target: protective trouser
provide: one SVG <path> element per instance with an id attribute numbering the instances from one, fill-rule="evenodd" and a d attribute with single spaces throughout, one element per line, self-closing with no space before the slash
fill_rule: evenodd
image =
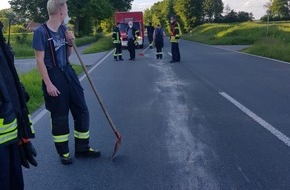
<path id="1" fill-rule="evenodd" d="M 117 60 L 118 56 L 120 61 L 122 58 L 122 48 L 121 43 L 115 43 L 115 44 L 114 59 Z"/>
<path id="2" fill-rule="evenodd" d="M 128 50 L 130 54 L 130 59 L 135 59 L 135 44 L 133 39 L 129 39 L 128 42 Z"/>
<path id="3" fill-rule="evenodd" d="M 179 43 L 173 42 L 171 42 L 171 46 L 172 58 L 173 61 L 178 62 L 180 61 L 180 54 L 179 47 Z"/>
<path id="4" fill-rule="evenodd" d="M 156 58 L 159 59 L 159 58 L 162 59 L 163 53 L 162 48 L 163 50 L 163 42 L 161 42 L 155 41 L 156 53 Z"/>
<path id="5" fill-rule="evenodd" d="M 3 190 L 23 190 L 24 188 L 23 176 L 22 171 L 20 157 L 19 151 L 18 144 L 16 141 L 15 143 L 0 147 L 0 189 Z"/>
<path id="6" fill-rule="evenodd" d="M 150 48 L 154 47 L 153 46 L 153 33 L 152 35 L 148 35 L 148 39 Z"/>
<path id="7" fill-rule="evenodd" d="M 58 67 L 54 67 L 48 70 L 49 76 L 52 82 L 61 93 L 56 97 L 48 96 L 44 82 L 43 87 L 45 99 L 45 104 L 47 109 L 51 112 L 52 132 L 53 137 L 57 151 L 59 155 L 67 155 L 69 152 L 68 144 L 69 136 L 69 110 L 71 111 L 74 121 L 75 151 L 87 151 L 89 148 L 89 114 L 84 97 L 83 88 L 82 88 L 75 72 L 69 64 L 65 69 L 61 69 Z"/>

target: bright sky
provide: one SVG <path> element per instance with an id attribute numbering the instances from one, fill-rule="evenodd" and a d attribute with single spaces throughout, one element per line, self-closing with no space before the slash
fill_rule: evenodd
<path id="1" fill-rule="evenodd" d="M 224 4 L 224 6 L 229 5 L 229 7 L 237 12 L 240 11 L 252 12 L 254 16 L 256 19 L 260 19 L 261 16 L 265 15 L 266 11 L 263 6 L 264 5 L 268 2 L 270 1 L 268 0 L 223 0 Z M 159 0 L 134 0 L 132 4 L 132 11 L 142 11 L 150 7 L 156 2 L 161 1 Z M 0 6 L 0 10 L 5 8 L 9 8 L 10 6 L 8 2 L 8 0 L 0 0 L 1 1 Z"/>

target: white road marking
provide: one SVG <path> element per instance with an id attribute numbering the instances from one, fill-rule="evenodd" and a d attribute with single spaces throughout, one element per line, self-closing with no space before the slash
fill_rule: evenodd
<path id="1" fill-rule="evenodd" d="M 32 120 L 33 125 L 34 125 L 47 113 L 49 112 L 45 109 L 44 109 L 40 111 L 40 113 L 35 116 Z M 102 63 L 107 57 L 111 55 L 114 50 L 113 50 L 110 52 L 96 64 L 88 71 L 90 73 Z M 86 77 L 85 73 L 83 76 L 78 79 L 81 81 Z"/>
<path id="2" fill-rule="evenodd" d="M 42 109 L 40 113 L 38 114 L 32 119 L 32 123 L 35 124 L 47 113 L 49 112 L 45 109 Z"/>
<path id="3" fill-rule="evenodd" d="M 230 96 L 224 92 L 219 92 L 219 94 L 229 101 L 254 120 L 271 133 L 276 137 L 283 142 L 288 146 L 290 147 L 290 138 L 285 135 L 270 124 L 257 115 L 247 108 Z"/>
<path id="4" fill-rule="evenodd" d="M 111 55 L 109 54 L 112 54 L 114 50 L 113 50 L 110 52 L 96 64 L 89 70 L 88 69 L 88 73 L 90 73 L 96 68 L 109 56 Z M 81 81 L 86 77 L 85 73 L 83 76 L 78 79 Z"/>
<path id="5" fill-rule="evenodd" d="M 147 47 L 147 48 L 142 51 L 144 53 L 150 46 Z"/>

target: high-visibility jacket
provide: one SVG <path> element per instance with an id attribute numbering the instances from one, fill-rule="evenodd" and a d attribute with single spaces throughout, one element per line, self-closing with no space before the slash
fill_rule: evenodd
<path id="1" fill-rule="evenodd" d="M 121 43 L 121 37 L 119 28 L 116 26 L 115 26 L 113 30 L 112 39 L 114 44 L 117 43 Z"/>
<path id="2" fill-rule="evenodd" d="M 170 42 L 174 43 L 178 43 L 178 41 L 181 35 L 181 32 L 179 24 L 175 21 L 176 22 L 172 23 L 171 27 L 171 31 Z"/>
<path id="3" fill-rule="evenodd" d="M 29 139 L 34 137 L 34 132 L 33 127 L 28 111 L 26 103 L 26 99 L 24 89 L 19 80 L 16 70 L 14 66 L 14 62 L 13 55 L 8 47 L 5 43 L 2 33 L 0 31 L 0 146 L 6 145 L 16 141 L 21 138 Z"/>

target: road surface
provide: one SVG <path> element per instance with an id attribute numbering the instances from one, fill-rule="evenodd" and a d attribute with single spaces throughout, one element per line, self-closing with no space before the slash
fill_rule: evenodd
<path id="1" fill-rule="evenodd" d="M 44 190 L 56 189 L 89 190 L 138 190 L 199 189 L 203 190 L 250 189 L 290 189 L 290 116 L 290 66 L 286 63 L 231 51 L 224 49 L 187 41 L 180 41 L 181 63 L 170 64 L 170 44 L 166 41 L 164 49 L 164 59 L 160 60 L 155 59 L 155 49 L 136 50 L 137 57 L 135 61 L 129 61 L 128 50 L 123 50 L 124 62 L 114 62 L 112 51 L 91 67 L 90 73 L 99 92 L 113 120 L 123 137 L 123 141 L 117 156 L 113 162 L 110 158 L 114 147 L 115 138 L 85 77 L 81 77 L 90 114 L 90 145 L 99 149 L 103 152 L 101 158 L 84 160 L 73 158 L 73 164 L 69 166 L 61 165 L 51 138 L 49 114 L 42 109 L 34 115 L 36 138 L 33 142 L 38 152 L 37 160 L 40 166 L 28 170 L 24 168 L 25 186 L 27 190 L 39 189 Z M 70 151 L 74 154 L 73 129 L 73 122 L 71 118 Z M 137 55 L 144 52 L 144 56 Z"/>

